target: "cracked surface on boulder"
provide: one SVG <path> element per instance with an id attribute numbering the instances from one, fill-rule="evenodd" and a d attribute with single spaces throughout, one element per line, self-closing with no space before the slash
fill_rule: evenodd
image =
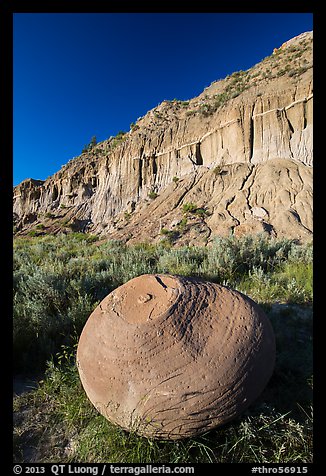
<path id="1" fill-rule="evenodd" d="M 77 364 L 81 380 L 88 397 L 101 414 L 111 421 L 129 431 L 134 431 L 143 436 L 165 439 L 179 439 L 203 433 L 236 417 L 255 400 L 265 387 L 273 371 L 275 358 L 275 344 L 273 331 L 268 319 L 263 312 L 252 300 L 240 293 L 220 285 L 188 278 L 166 275 L 143 275 L 129 281 L 108 295 L 91 314 L 81 334 L 77 352 Z"/>

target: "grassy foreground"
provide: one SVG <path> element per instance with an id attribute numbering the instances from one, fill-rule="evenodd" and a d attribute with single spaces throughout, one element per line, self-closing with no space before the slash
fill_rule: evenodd
<path id="1" fill-rule="evenodd" d="M 14 397 L 14 462 L 110 462 L 123 463 L 259 462 L 312 462 L 312 245 L 296 245 L 291 240 L 272 240 L 261 236 L 255 237 L 218 239 L 210 248 L 172 248 L 164 246 L 139 245 L 130 248 L 115 242 L 98 243 L 96 238 L 88 235 L 75 234 L 70 236 L 44 237 L 15 240 L 14 265 L 14 344 L 16 372 L 23 374 L 45 373 L 36 390 Z M 236 420 L 199 437 L 176 442 L 159 441 L 138 437 L 113 426 L 97 413 L 88 400 L 81 386 L 74 362 L 78 337 L 91 311 L 108 292 L 135 276 L 154 272 L 199 276 L 208 280 L 225 284 L 250 296 L 264 308 L 273 326 L 276 337 L 277 358 L 275 371 L 266 389 L 254 404 Z"/>

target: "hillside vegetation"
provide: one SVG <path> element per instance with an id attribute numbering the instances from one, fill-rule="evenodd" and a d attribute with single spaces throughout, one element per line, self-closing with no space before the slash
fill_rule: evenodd
<path id="1" fill-rule="evenodd" d="M 305 32 L 286 42 L 257 64 L 245 71 L 236 71 L 225 78 L 215 81 L 196 97 L 188 100 L 164 100 L 130 125 L 130 131 L 119 131 L 117 135 L 98 143 L 94 136 L 81 154 L 71 159 L 59 170 L 45 180 L 27 179 L 13 189 L 14 234 L 19 235 L 37 235 L 78 232 L 88 232 L 107 239 L 124 240 L 131 244 L 145 241 L 158 242 L 162 228 L 171 231 L 170 238 L 179 246 L 211 243 L 214 236 L 228 236 L 231 231 L 240 236 L 264 231 L 271 236 L 285 237 L 309 241 L 312 236 L 313 96 L 313 32 Z M 208 212 L 200 216 L 188 213 L 188 222 L 180 228 L 179 223 L 185 218 L 181 208 L 189 202 Z"/>

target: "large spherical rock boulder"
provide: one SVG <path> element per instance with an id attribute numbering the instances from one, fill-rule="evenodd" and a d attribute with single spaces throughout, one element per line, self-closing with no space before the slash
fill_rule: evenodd
<path id="1" fill-rule="evenodd" d="M 77 364 L 83 386 L 90 400 L 102 415 L 115 424 L 144 436 L 166 439 L 179 439 L 199 434 L 233 419 L 252 403 L 265 387 L 273 371 L 275 358 L 275 344 L 273 331 L 268 319 L 260 308 L 249 298 L 224 286 L 194 279 L 168 275 L 142 275 L 129 281 L 106 296 L 90 316 L 81 334 L 77 352 Z"/>

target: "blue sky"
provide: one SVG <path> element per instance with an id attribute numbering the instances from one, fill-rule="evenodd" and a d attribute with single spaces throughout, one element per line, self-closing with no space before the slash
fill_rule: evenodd
<path id="1" fill-rule="evenodd" d="M 294 36 L 313 29 L 313 14 L 303 13 L 72 13 L 15 13 L 14 18 L 13 59 L 14 73 L 14 128 L 14 186 L 29 177 L 43 180 L 57 171 L 71 158 L 80 154 L 83 147 L 95 135 L 98 141 L 102 141 L 122 130 L 128 131 L 132 122 L 165 99 L 189 99 L 199 94 L 212 82 L 240 69 L 245 70 L 272 53 L 273 49 Z"/>

